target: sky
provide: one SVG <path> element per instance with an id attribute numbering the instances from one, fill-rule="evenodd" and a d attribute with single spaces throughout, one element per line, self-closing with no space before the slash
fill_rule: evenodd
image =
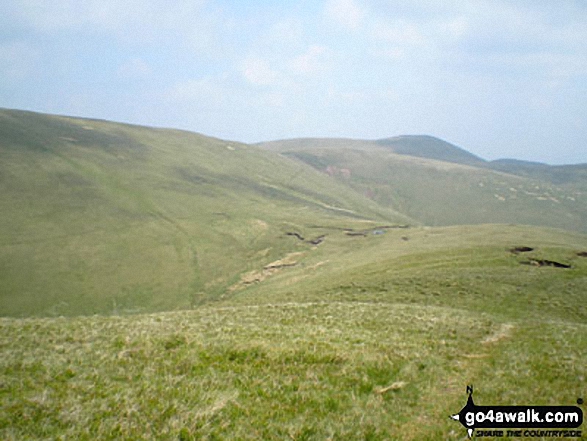
<path id="1" fill-rule="evenodd" d="M 355 0 L 4 0 L 0 1 L 0 107 L 184 129 L 234 141 L 252 142 L 301 137 L 340 137 L 375 139 L 411 134 L 425 134 L 439 137 L 486 159 L 512 158 L 557 164 L 587 163 L 587 0 L 411 0 L 407 1 Z"/>

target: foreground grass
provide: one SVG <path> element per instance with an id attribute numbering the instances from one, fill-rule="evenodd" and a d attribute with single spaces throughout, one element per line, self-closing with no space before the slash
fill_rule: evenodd
<path id="1" fill-rule="evenodd" d="M 326 227 L 298 230 L 304 237 L 326 236 L 318 247 L 285 236 L 299 247 L 279 260 L 285 267 L 269 270 L 259 266 L 246 276 L 263 275 L 255 284 L 237 283 L 217 300 L 200 305 L 193 310 L 154 314 L 51 318 L 0 318 L 0 439 L 280 439 L 463 440 L 467 435 L 462 427 L 447 417 L 464 406 L 466 384 L 475 384 L 476 402 L 481 405 L 572 405 L 586 396 L 587 360 L 587 259 L 578 255 L 587 248 L 586 236 L 554 230 L 492 225 L 478 227 L 390 229 L 382 235 L 349 236 L 343 231 Z M 526 265 L 530 259 L 551 259 L 572 265 L 567 269 Z M 522 245 L 534 247 L 532 252 L 514 254 L 510 248 Z"/>
<path id="2" fill-rule="evenodd" d="M 463 310 L 415 305 L 352 303 L 309 303 L 216 308 L 206 307 L 194 311 L 120 317 L 91 317 L 68 319 L 0 319 L 0 437 L 4 439 L 234 439 L 464 439 L 464 430 L 446 417 L 464 405 L 464 385 L 473 382 L 479 391 L 478 401 L 503 403 L 507 400 L 535 404 L 572 404 L 585 391 L 587 340 L 585 326 L 560 323 L 500 322 L 485 314 L 470 315 Z"/>
<path id="3" fill-rule="evenodd" d="M 281 237 L 282 247 L 268 251 L 226 291 L 191 310 L 153 314 L 50 318 L 0 318 L 0 439 L 159 439 L 182 440 L 216 439 L 373 440 L 465 440 L 465 429 L 447 417 L 465 405 L 465 386 L 474 383 L 477 405 L 573 405 L 587 394 L 587 260 L 581 253 L 587 250 L 587 237 L 558 230 L 496 225 L 446 228 L 390 228 L 383 234 L 372 234 L 373 224 L 364 223 L 366 235 L 350 236 L 337 225 L 306 226 L 293 230 L 307 238 L 325 237 L 319 247 L 290 236 Z M 570 268 L 540 267 L 526 263 L 543 259 L 568 263 Z M 511 253 L 515 246 L 534 247 L 532 252 Z"/>

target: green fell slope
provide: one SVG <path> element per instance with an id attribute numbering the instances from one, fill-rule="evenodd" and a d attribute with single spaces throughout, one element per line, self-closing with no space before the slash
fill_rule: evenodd
<path id="1" fill-rule="evenodd" d="M 555 166 L 539 163 L 507 159 L 503 159 L 490 162 L 489 166 L 493 169 L 517 175 L 531 177 L 537 179 L 554 183 L 562 186 L 569 185 L 579 186 L 584 191 L 587 187 L 587 164 L 559 165 Z"/>
<path id="2" fill-rule="evenodd" d="M 429 137 L 398 137 L 380 141 L 336 140 L 294 140 L 265 143 L 260 146 L 304 162 L 352 188 L 382 206 L 391 207 L 427 225 L 459 225 L 489 223 L 510 223 L 542 226 L 587 232 L 587 176 L 582 165 L 531 167 L 511 166 L 510 162 L 487 162 L 443 141 Z"/>
<path id="3" fill-rule="evenodd" d="M 306 165 L 247 145 L 215 139 L 192 133 L 8 110 L 0 110 L 0 276 L 3 289 L 0 293 L 0 315 L 48 315 L 152 311 L 190 307 L 215 298 L 252 266 L 277 260 L 298 245 L 295 237 L 285 235 L 307 224 L 329 224 L 362 225 L 371 222 L 411 222 L 407 217 L 382 207 Z"/>

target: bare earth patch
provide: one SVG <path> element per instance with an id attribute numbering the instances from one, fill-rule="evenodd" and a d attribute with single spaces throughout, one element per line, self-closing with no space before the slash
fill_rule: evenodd
<path id="1" fill-rule="evenodd" d="M 514 329 L 514 324 L 505 323 L 494 333 L 483 340 L 481 344 L 492 344 L 500 342 L 500 341 L 511 337 L 512 330 Z"/>

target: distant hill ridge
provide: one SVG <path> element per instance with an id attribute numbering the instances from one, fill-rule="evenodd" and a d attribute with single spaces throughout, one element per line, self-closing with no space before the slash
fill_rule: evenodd
<path id="1" fill-rule="evenodd" d="M 384 206 L 389 206 L 427 225 L 450 225 L 492 223 L 516 223 L 549 226 L 587 232 L 587 164 L 565 165 L 556 166 L 512 159 L 487 161 L 446 141 L 427 135 L 407 135 L 377 140 L 305 138 L 262 143 L 257 146 L 304 162 L 344 183 Z"/>
<path id="2" fill-rule="evenodd" d="M 489 161 L 471 153 L 465 149 L 431 135 L 402 135 L 393 137 L 374 140 L 367 140 L 351 138 L 295 138 L 270 141 L 253 144 L 265 149 L 281 152 L 292 150 L 335 149 L 339 148 L 370 149 L 381 147 L 388 149 L 392 152 L 398 154 L 474 166 L 492 168 L 498 170 L 511 171 L 523 168 L 564 168 L 569 167 L 569 169 L 587 167 L 587 163 L 558 165 L 550 165 L 546 163 L 509 158 L 505 158 Z"/>
<path id="3" fill-rule="evenodd" d="M 405 135 L 396 137 L 379 140 L 375 143 L 392 149 L 394 153 L 439 160 L 468 165 L 485 165 L 487 161 L 465 150 L 450 143 L 435 137 L 426 135 Z"/>

